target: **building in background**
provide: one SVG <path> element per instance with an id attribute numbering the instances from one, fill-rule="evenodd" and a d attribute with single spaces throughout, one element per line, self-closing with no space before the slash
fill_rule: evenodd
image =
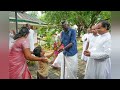
<path id="1" fill-rule="evenodd" d="M 38 18 L 28 14 L 25 12 L 21 13 L 23 12 L 17 12 L 17 18 L 18 32 L 20 28 L 24 25 L 28 23 L 29 24 L 34 27 L 33 28 L 33 29 L 35 32 L 34 40 L 36 40 L 33 42 L 37 43 L 37 30 L 39 29 L 35 29 L 40 27 L 40 26 L 45 24 L 45 23 L 38 19 Z M 9 14 L 9 30 L 16 30 L 16 23 L 15 12 L 11 11 Z"/>

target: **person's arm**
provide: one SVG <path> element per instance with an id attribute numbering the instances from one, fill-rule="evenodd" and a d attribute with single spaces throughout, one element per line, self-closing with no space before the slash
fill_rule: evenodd
<path id="1" fill-rule="evenodd" d="M 88 50 L 89 44 L 89 42 L 87 42 L 85 50 Z"/>
<path id="2" fill-rule="evenodd" d="M 58 50 L 59 53 L 63 51 L 64 50 L 68 49 L 69 48 L 73 45 L 73 43 L 69 43 L 67 46 Z M 59 47 L 63 44 L 61 42 L 61 45 Z"/>
<path id="3" fill-rule="evenodd" d="M 45 57 L 50 58 L 52 55 L 53 57 L 54 52 L 50 53 L 50 54 L 45 56 Z"/>
<path id="4" fill-rule="evenodd" d="M 102 52 L 93 52 L 85 51 L 85 55 L 90 57 L 91 58 L 95 60 L 101 60 L 105 59 L 110 58 L 111 54 L 110 56 L 111 52 L 111 40 L 109 40 L 105 42 L 103 46 L 104 51 Z"/>
<path id="5" fill-rule="evenodd" d="M 32 55 L 29 47 L 29 43 L 27 39 L 26 40 L 22 42 L 23 52 L 26 59 L 32 61 L 45 61 L 46 63 L 47 59 L 48 58 L 42 57 L 37 57 Z"/>
<path id="6" fill-rule="evenodd" d="M 62 49 L 61 48 L 60 52 L 64 50 L 68 49 L 73 46 L 73 44 L 77 43 L 76 42 L 76 31 L 74 30 L 71 35 L 71 40 L 69 44 Z"/>
<path id="7" fill-rule="evenodd" d="M 75 45 L 76 41 L 76 31 L 75 30 L 71 32 L 71 38 L 70 36 L 71 40 L 70 43 L 64 48 L 65 50 L 73 46 L 74 43 Z"/>
<path id="8" fill-rule="evenodd" d="M 33 51 L 29 51 L 31 52 L 32 55 L 33 53 Z"/>
<path id="9" fill-rule="evenodd" d="M 30 49 L 28 48 L 24 48 L 26 49 L 23 49 L 24 54 L 26 59 L 32 61 L 38 61 L 46 59 L 43 57 L 38 57 L 31 55 Z"/>
<path id="10" fill-rule="evenodd" d="M 99 59 L 97 60 L 101 59 L 105 59 L 110 57 L 111 55 L 110 56 L 111 52 L 111 40 L 107 40 L 109 41 L 106 41 L 103 45 L 104 52 L 96 52 L 98 53 L 91 52 L 91 54 L 90 58 L 92 58 L 96 60 Z"/>
<path id="11" fill-rule="evenodd" d="M 65 47 L 64 46 L 64 50 L 68 49 L 68 48 L 72 47 L 73 43 L 72 42 L 70 43 Z"/>

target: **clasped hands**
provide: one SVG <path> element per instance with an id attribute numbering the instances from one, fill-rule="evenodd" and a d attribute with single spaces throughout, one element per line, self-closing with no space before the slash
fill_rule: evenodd
<path id="1" fill-rule="evenodd" d="M 86 50 L 84 52 L 85 57 L 86 56 L 90 56 L 90 51 Z"/>

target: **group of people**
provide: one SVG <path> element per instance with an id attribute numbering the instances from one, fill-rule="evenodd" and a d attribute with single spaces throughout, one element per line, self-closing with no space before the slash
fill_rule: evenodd
<path id="1" fill-rule="evenodd" d="M 11 44 L 9 45 L 11 45 L 9 49 L 9 78 L 12 79 L 27 79 L 32 78 L 32 77 L 28 68 L 28 66 L 26 60 L 35 61 L 39 61 L 48 62 L 46 57 L 38 57 L 33 55 L 34 46 L 32 46 L 33 42 L 29 42 L 31 41 L 31 33 L 29 33 L 33 30 L 30 29 L 30 25 L 26 24 L 26 26 L 24 26 L 20 29 L 18 33 L 15 34 L 13 38 L 14 40 L 12 41 L 15 41 Z"/>
<path id="2" fill-rule="evenodd" d="M 63 29 L 61 32 L 60 37 L 60 43 L 58 47 L 56 47 L 56 44 L 55 42 L 54 46 L 55 48 L 53 52 L 51 52 L 51 54 L 46 56 L 44 55 L 45 53 L 42 47 L 38 46 L 36 48 L 30 49 L 30 42 L 28 39 L 28 38 L 30 31 L 29 26 L 23 27 L 20 29 L 19 33 L 15 34 L 14 39 L 15 41 L 13 45 L 11 46 L 9 56 L 9 73 L 10 79 L 30 79 L 32 78 L 26 62 L 26 60 L 35 61 L 39 61 L 39 62 L 41 74 L 42 76 L 43 72 L 46 77 L 41 76 L 41 78 L 47 78 L 48 74 L 48 59 L 55 54 L 56 54 L 55 60 L 53 61 L 52 66 L 55 66 L 60 67 L 61 71 L 61 74 L 60 79 L 78 79 L 77 72 L 78 74 L 78 54 L 77 45 L 76 34 L 76 30 L 75 30 L 71 28 L 70 27 L 67 21 L 63 21 L 61 24 Z M 104 21 L 101 21 L 95 25 L 88 29 L 88 33 L 82 38 L 83 42 L 83 50 L 81 59 L 86 61 L 85 76 L 84 78 L 87 79 L 110 79 L 111 77 L 111 63 L 110 59 L 111 49 L 111 36 L 109 32 L 110 26 L 110 25 L 107 21 L 103 20 Z"/>
<path id="3" fill-rule="evenodd" d="M 83 37 L 83 41 L 84 43 L 83 47 L 84 47 L 81 59 L 86 61 L 87 62 L 86 64 L 85 73 L 85 77 L 83 78 L 88 79 L 111 79 L 111 62 L 110 58 L 111 54 L 111 36 L 109 31 L 110 29 L 110 25 L 107 21 L 103 20 L 101 21 L 95 25 L 92 26 L 91 29 L 87 30 L 90 32 Z"/>

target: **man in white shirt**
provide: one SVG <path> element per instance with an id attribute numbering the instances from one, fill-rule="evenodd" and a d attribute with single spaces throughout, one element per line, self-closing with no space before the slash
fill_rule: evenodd
<path id="1" fill-rule="evenodd" d="M 91 34 L 91 31 L 89 27 L 87 30 L 87 33 L 82 36 L 83 47 L 82 45 L 83 49 L 81 57 L 82 60 L 87 61 L 88 57 L 84 55 L 84 52 L 86 49 L 87 44 L 89 35 Z"/>
<path id="2" fill-rule="evenodd" d="M 28 24 L 26 24 L 26 28 L 27 26 L 29 30 L 28 40 L 29 38 L 30 46 L 30 51 L 32 52 L 33 51 L 35 47 L 34 46 L 34 30 L 32 30 L 31 26 Z"/>
<path id="3" fill-rule="evenodd" d="M 91 32 L 88 37 L 87 42 L 86 49 L 84 50 L 89 50 L 93 47 L 98 36 L 99 36 L 97 30 L 96 31 L 97 25 L 93 25 L 91 29 Z"/>
<path id="4" fill-rule="evenodd" d="M 90 49 L 85 51 L 84 54 L 85 55 L 89 57 L 89 61 L 87 65 L 85 76 L 84 78 L 87 79 L 110 79 L 111 77 L 111 62 L 110 58 L 111 54 L 111 36 L 109 32 L 110 26 L 110 24 L 106 21 L 101 21 L 96 25 L 98 25 L 97 30 L 99 35 L 97 39 L 94 43 L 95 43 L 93 47 Z"/>

